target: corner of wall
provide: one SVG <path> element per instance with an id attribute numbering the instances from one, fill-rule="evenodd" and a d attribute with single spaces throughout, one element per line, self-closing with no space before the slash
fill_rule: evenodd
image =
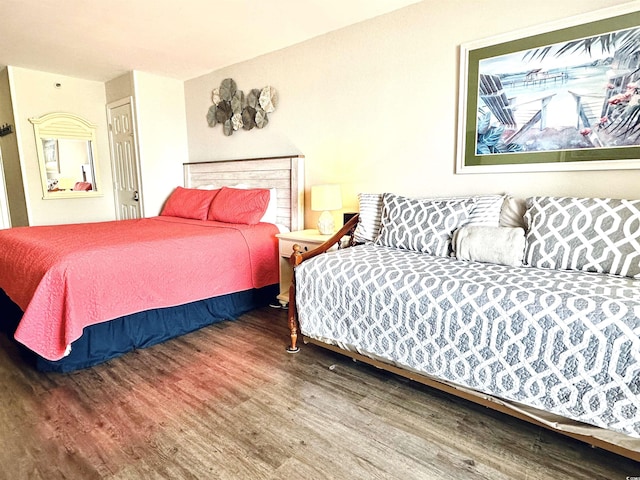
<path id="1" fill-rule="evenodd" d="M 122 99 L 128 97 L 132 97 L 134 94 L 134 85 L 133 72 L 128 72 L 120 76 L 110 80 L 105 83 L 105 89 L 106 103 L 108 104 Z"/>

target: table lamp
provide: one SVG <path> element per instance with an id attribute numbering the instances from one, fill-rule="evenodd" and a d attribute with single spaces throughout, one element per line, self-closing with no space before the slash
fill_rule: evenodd
<path id="1" fill-rule="evenodd" d="M 341 189 L 339 185 L 333 184 L 327 184 L 325 185 L 317 185 L 311 187 L 311 209 L 314 211 L 322 211 L 318 221 L 317 227 L 320 234 L 327 235 L 332 235 L 335 231 L 335 225 L 333 216 L 329 211 L 342 209 Z"/>

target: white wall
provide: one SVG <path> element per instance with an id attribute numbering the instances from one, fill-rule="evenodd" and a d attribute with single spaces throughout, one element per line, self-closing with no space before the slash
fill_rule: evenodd
<path id="1" fill-rule="evenodd" d="M 15 119 L 19 155 L 26 194 L 30 225 L 39 225 L 115 220 L 115 214 L 105 106 L 105 91 L 103 83 L 58 75 L 16 67 L 8 67 Z M 96 135 L 96 155 L 100 178 L 98 189 L 104 194 L 99 197 L 64 199 L 43 199 L 43 194 L 33 126 L 28 119 L 53 112 L 66 112 L 79 115 L 97 126 Z M 55 83 L 61 84 L 60 88 L 56 88 Z M 12 189 L 13 185 L 8 185 L 8 190 Z"/>
<path id="2" fill-rule="evenodd" d="M 112 79 L 105 83 L 106 101 L 108 104 L 125 98 L 134 96 L 133 77 L 133 72 L 127 72 L 127 73 L 113 79 Z"/>
<path id="3" fill-rule="evenodd" d="M 133 81 L 135 96 L 134 100 L 136 113 L 142 184 L 142 198 L 144 215 L 148 217 L 158 215 L 164 203 L 175 187 L 183 185 L 183 169 L 182 164 L 188 161 L 184 90 L 183 82 L 142 72 L 133 71 Z"/>
<path id="4" fill-rule="evenodd" d="M 16 164 L 25 181 L 18 176 L 7 185 L 9 196 L 21 190 L 24 183 L 30 225 L 73 223 L 115 220 L 115 209 L 107 122 L 106 103 L 133 95 L 137 123 L 143 195 L 142 199 L 145 216 L 158 215 L 165 200 L 176 186 L 183 184 L 182 164 L 188 161 L 184 91 L 184 82 L 137 71 L 130 72 L 105 83 L 86 80 L 15 67 L 7 67 L 7 88 L 0 89 L 0 94 L 12 95 L 15 116 L 17 147 L 15 151 Z M 97 125 L 97 139 L 96 152 L 99 168 L 101 197 L 43 200 L 33 126 L 27 119 L 55 111 L 74 113 Z M 8 106 L 12 102 L 1 102 Z M 60 82 L 60 89 L 54 86 Z M 26 225 L 26 210 L 24 215 Z"/>
<path id="5" fill-rule="evenodd" d="M 290 154 L 306 155 L 306 186 L 329 182 L 342 184 L 346 211 L 357 209 L 357 193 L 390 191 L 411 195 L 432 195 L 507 192 L 520 196 L 551 194 L 640 198 L 640 170 L 455 175 L 455 166 L 459 44 L 465 43 L 624 3 L 619 0 L 539 0 L 535 2 L 517 2 L 510 0 L 425 0 L 418 4 L 204 76 L 185 82 L 189 153 L 190 161 L 199 161 Z M 232 77 L 243 91 L 272 84 L 278 91 L 280 102 L 264 130 L 239 131 L 226 138 L 220 126 L 209 128 L 205 117 L 211 102 L 211 90 L 227 77 Z M 306 204 L 306 225 L 314 226 L 318 214 L 309 210 L 308 194 Z"/>

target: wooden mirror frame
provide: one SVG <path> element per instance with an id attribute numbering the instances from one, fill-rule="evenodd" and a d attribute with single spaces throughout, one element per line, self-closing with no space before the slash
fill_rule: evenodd
<path id="1" fill-rule="evenodd" d="M 99 187 L 99 181 L 98 164 L 96 152 L 96 126 L 79 116 L 61 112 L 55 112 L 36 118 L 30 118 L 29 121 L 33 124 L 43 192 L 43 199 L 96 197 L 103 195 Z M 48 186 L 46 162 L 43 145 L 43 140 L 64 140 L 62 139 L 88 141 L 89 164 L 91 163 L 93 179 L 92 183 L 93 189 L 88 191 L 78 190 L 50 191 Z"/>

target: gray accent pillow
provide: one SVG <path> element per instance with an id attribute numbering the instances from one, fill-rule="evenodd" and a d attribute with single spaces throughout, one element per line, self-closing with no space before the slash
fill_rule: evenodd
<path id="1" fill-rule="evenodd" d="M 522 265 L 525 243 L 525 234 L 523 229 L 519 227 L 514 228 L 506 227 L 476 226 L 465 226 L 456 230 L 453 235 L 452 244 L 456 258 L 460 260 L 493 263 L 517 267 Z"/>
<path id="2" fill-rule="evenodd" d="M 524 229 L 526 227 L 524 219 L 524 215 L 526 211 L 526 198 L 518 198 L 508 195 L 504 201 L 500 215 L 499 226 L 504 227 L 509 227 L 514 228 L 519 227 Z"/>
<path id="3" fill-rule="evenodd" d="M 440 200 L 418 199 L 409 198 L 393 194 L 387 193 L 383 197 L 383 203 L 381 227 L 380 233 L 375 242 L 379 245 L 420 252 L 438 256 L 449 256 L 452 250 L 451 245 L 452 234 L 460 226 L 466 222 L 472 209 L 475 205 L 475 200 L 469 198 L 461 200 Z"/>
<path id="4" fill-rule="evenodd" d="M 527 199 L 527 209 L 524 217 L 527 227 L 525 257 L 525 263 L 531 266 L 562 270 L 573 270 L 613 274 L 640 279 L 640 200 L 633 200 L 557 197 L 532 197 Z"/>

